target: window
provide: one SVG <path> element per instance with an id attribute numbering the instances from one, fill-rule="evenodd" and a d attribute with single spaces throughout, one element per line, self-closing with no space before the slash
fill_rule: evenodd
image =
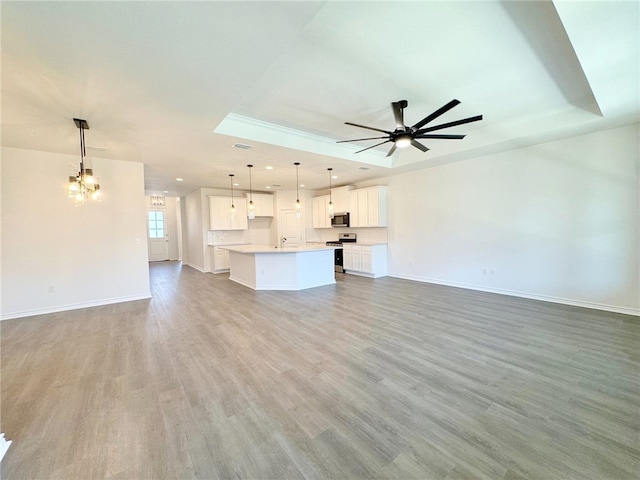
<path id="1" fill-rule="evenodd" d="M 150 239 L 164 238 L 164 212 L 160 211 L 148 211 L 148 230 Z"/>

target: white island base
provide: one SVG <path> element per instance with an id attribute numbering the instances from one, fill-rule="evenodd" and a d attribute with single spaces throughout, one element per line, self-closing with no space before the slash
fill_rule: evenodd
<path id="1" fill-rule="evenodd" d="M 256 290 L 301 290 L 335 283 L 334 256 L 334 249 L 330 247 L 296 247 L 279 249 L 272 247 L 244 245 L 245 246 L 227 247 L 229 251 L 230 280 Z"/>

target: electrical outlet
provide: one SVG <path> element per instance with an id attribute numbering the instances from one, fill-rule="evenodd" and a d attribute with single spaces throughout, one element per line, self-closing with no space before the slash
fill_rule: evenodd
<path id="1" fill-rule="evenodd" d="M 484 273 L 482 274 L 486 276 L 488 274 L 488 270 L 485 268 L 483 268 L 482 272 Z"/>
<path id="2" fill-rule="evenodd" d="M 51 285 L 49 285 L 48 288 L 48 293 L 55 293 L 55 286 Z"/>
<path id="3" fill-rule="evenodd" d="M 490 272 L 491 276 L 495 276 L 496 274 L 496 273 L 495 269 L 491 269 Z"/>

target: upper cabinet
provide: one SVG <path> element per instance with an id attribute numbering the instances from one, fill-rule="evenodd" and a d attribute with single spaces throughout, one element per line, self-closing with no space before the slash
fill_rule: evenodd
<path id="1" fill-rule="evenodd" d="M 349 191 L 349 197 L 350 227 L 387 227 L 387 186 L 375 186 L 361 189 L 353 190 Z"/>
<path id="2" fill-rule="evenodd" d="M 248 228 L 247 211 L 247 200 L 241 197 L 234 197 L 233 202 L 235 209 L 235 215 L 231 216 L 231 207 L 232 201 L 231 197 L 209 196 L 210 216 L 210 230 L 244 230 Z"/>
<path id="3" fill-rule="evenodd" d="M 344 186 L 342 187 L 334 188 L 331 192 L 331 200 L 334 206 L 334 213 L 340 213 L 349 212 L 349 194 L 352 189 L 352 186 Z"/>
<path id="4" fill-rule="evenodd" d="M 251 196 L 254 206 L 255 217 L 274 217 L 274 196 L 270 194 L 256 193 L 252 193 Z M 250 195 L 249 193 L 245 193 L 247 206 L 249 201 Z"/>
<path id="5" fill-rule="evenodd" d="M 330 200 L 333 204 L 334 213 L 340 213 L 349 212 L 349 194 L 352 187 L 350 186 L 341 187 L 332 189 L 331 195 L 324 195 L 313 198 L 313 228 L 331 228 L 331 220 L 329 217 L 329 210 L 328 208 Z"/>
<path id="6" fill-rule="evenodd" d="M 387 186 L 374 186 L 355 190 L 350 187 L 343 187 L 333 190 L 331 196 L 335 213 L 350 212 L 350 227 L 387 227 Z M 324 195 L 313 198 L 313 228 L 331 228 L 331 222 L 328 213 L 329 195 Z"/>
<path id="7" fill-rule="evenodd" d="M 328 211 L 329 195 L 325 195 L 321 196 L 312 198 L 313 216 L 313 228 L 331 228 L 331 221 L 328 215 Z"/>

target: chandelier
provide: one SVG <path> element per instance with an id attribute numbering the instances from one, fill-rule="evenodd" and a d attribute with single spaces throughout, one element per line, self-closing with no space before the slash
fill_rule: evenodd
<path id="1" fill-rule="evenodd" d="M 151 206 L 165 206 L 165 198 L 164 196 L 156 195 L 152 195 L 150 198 L 150 202 Z"/>
<path id="2" fill-rule="evenodd" d="M 94 176 L 92 167 L 86 155 L 84 129 L 90 129 L 86 120 L 74 118 L 75 123 L 80 132 L 80 148 L 81 158 L 79 171 L 75 174 L 75 167 L 70 173 L 68 179 L 68 196 L 74 200 L 76 206 L 83 205 L 85 201 L 89 199 L 97 201 L 101 200 L 100 186 L 96 177 Z"/>

